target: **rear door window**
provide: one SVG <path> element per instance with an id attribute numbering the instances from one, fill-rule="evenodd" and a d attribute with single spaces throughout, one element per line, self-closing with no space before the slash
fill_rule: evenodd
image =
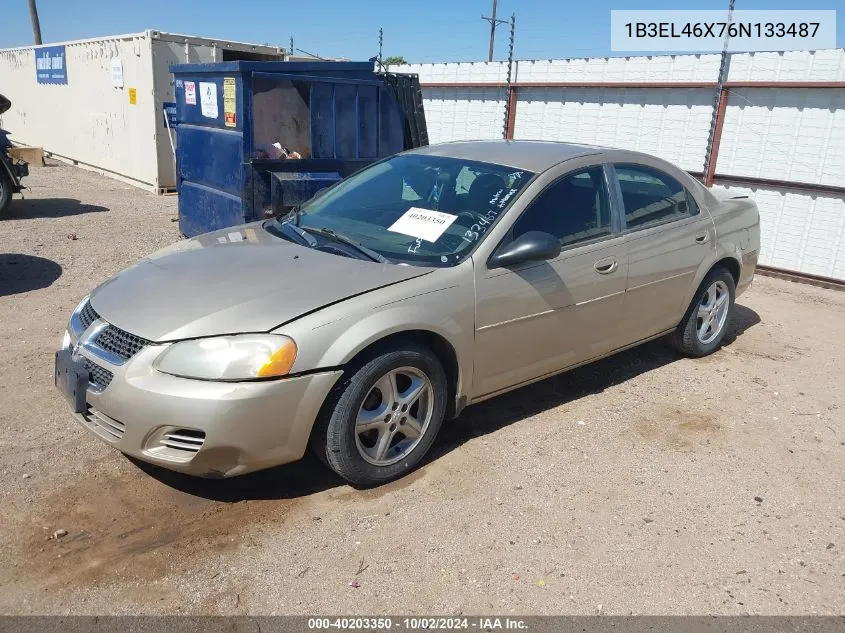
<path id="1" fill-rule="evenodd" d="M 694 198 L 676 179 L 661 171 L 647 166 L 630 164 L 616 164 L 615 169 L 624 205 L 626 229 L 633 229 L 650 226 L 688 217 L 697 214 L 699 210 Z"/>

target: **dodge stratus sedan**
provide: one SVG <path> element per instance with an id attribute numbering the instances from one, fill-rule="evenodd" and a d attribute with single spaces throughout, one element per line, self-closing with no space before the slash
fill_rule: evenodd
<path id="1" fill-rule="evenodd" d="M 285 217 L 218 231 L 180 242 L 142 260 L 98 286 L 73 312 L 56 361 L 56 382 L 82 425 L 127 455 L 171 469 L 201 476 L 232 476 L 301 459 L 309 445 L 337 473 L 356 485 L 375 485 L 395 478 L 419 465 L 444 423 L 469 405 L 664 335 L 684 354 L 703 357 L 718 348 L 729 326 L 735 298 L 752 282 L 760 244 L 758 212 L 750 198 L 717 196 L 674 165 L 642 153 L 553 142 L 492 141 L 451 143 L 418 149 L 378 162 L 330 188 Z"/>

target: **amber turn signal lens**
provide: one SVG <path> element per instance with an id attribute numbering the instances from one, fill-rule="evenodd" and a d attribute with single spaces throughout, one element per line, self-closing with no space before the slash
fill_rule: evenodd
<path id="1" fill-rule="evenodd" d="M 289 340 L 270 356 L 269 360 L 261 366 L 257 373 L 257 377 L 277 377 L 287 375 L 292 367 L 295 361 L 297 353 L 297 348 L 294 340 Z"/>

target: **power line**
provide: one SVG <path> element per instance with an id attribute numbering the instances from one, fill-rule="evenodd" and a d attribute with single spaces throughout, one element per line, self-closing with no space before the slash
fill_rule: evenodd
<path id="1" fill-rule="evenodd" d="M 322 61 L 329 61 L 329 60 L 318 55 L 311 53 L 300 48 L 298 48 L 294 50 L 296 50 L 304 54 Z"/>

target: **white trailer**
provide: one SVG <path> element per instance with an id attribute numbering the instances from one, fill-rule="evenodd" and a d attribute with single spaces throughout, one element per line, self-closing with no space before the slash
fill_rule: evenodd
<path id="1" fill-rule="evenodd" d="M 175 188 L 174 133 L 169 132 L 165 110 L 175 99 L 171 64 L 245 60 L 284 60 L 286 51 L 277 47 L 189 36 L 147 30 L 139 33 L 51 44 L 43 47 L 28 47 L 0 50 L 0 92 L 12 101 L 12 109 L 1 117 L 2 127 L 12 132 L 12 141 L 18 144 L 43 147 L 48 154 L 103 173 L 140 187 L 161 193 Z"/>

